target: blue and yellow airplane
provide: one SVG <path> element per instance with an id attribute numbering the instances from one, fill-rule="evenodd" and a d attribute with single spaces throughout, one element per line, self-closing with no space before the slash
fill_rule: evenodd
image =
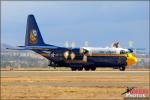
<path id="1" fill-rule="evenodd" d="M 29 15 L 27 21 L 26 33 L 25 40 L 25 46 L 17 46 L 20 48 L 15 49 L 14 47 L 14 50 L 31 50 L 35 52 L 48 59 L 49 61 L 49 66 L 58 67 L 70 67 L 72 71 L 79 70 L 77 71 L 82 71 L 84 67 L 84 70 L 88 71 L 90 70 L 95 71 L 97 67 L 108 67 L 120 69 L 120 71 L 124 71 L 127 66 L 130 66 L 136 63 L 137 62 L 137 58 L 131 53 L 134 52 L 130 49 L 126 49 L 118 47 L 118 43 L 113 44 L 113 47 L 102 48 L 90 47 L 73 48 L 61 47 L 48 44 L 47 44 L 44 42 L 39 29 L 37 25 L 36 21 L 33 15 Z"/>

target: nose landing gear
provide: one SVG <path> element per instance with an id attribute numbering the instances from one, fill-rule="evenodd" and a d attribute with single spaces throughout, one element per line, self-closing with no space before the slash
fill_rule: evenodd
<path id="1" fill-rule="evenodd" d="M 119 69 L 121 71 L 125 71 L 126 66 L 125 68 L 125 66 L 120 66 Z"/>

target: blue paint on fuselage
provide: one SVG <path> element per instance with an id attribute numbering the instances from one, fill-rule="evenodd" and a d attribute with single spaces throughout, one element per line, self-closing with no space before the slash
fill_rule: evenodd
<path id="1" fill-rule="evenodd" d="M 125 66 L 128 64 L 126 63 L 127 57 L 123 56 L 88 56 L 87 58 L 87 62 L 83 62 L 83 57 L 84 55 L 80 53 L 80 49 L 78 48 L 71 49 L 60 47 L 59 48 L 53 49 L 49 49 L 48 51 L 40 50 L 33 50 L 37 53 L 42 54 L 46 54 L 49 56 L 43 56 L 49 60 L 53 61 L 54 62 L 59 65 L 58 67 L 68 66 L 67 67 L 74 65 L 80 66 L 78 65 L 86 66 L 90 66 L 90 65 L 98 67 L 111 67 L 118 66 L 116 67 L 121 66 Z M 64 54 L 67 50 L 68 51 L 70 50 L 75 53 L 76 56 L 74 60 L 68 59 L 70 58 L 66 59 L 64 58 Z M 54 54 L 54 56 L 51 56 L 51 54 Z"/>

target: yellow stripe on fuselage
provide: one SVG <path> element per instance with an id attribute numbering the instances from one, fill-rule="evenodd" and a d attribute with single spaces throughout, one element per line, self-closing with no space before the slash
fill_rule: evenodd
<path id="1" fill-rule="evenodd" d="M 123 56 L 127 57 L 127 54 L 87 54 L 87 56 Z M 40 55 L 45 56 L 49 56 L 49 55 L 45 53 L 41 53 Z"/>
<path id="2" fill-rule="evenodd" d="M 123 56 L 127 57 L 127 54 L 89 54 L 86 56 Z"/>
<path id="3" fill-rule="evenodd" d="M 48 54 L 44 53 L 43 53 L 39 55 L 46 56 L 50 56 Z"/>

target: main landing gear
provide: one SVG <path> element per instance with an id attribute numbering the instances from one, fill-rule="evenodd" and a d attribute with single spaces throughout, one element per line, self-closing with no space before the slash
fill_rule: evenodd
<path id="1" fill-rule="evenodd" d="M 84 67 L 85 71 L 90 71 L 88 70 L 95 71 L 96 69 L 96 67 L 92 66 L 93 67 Z"/>
<path id="2" fill-rule="evenodd" d="M 83 69 L 83 67 L 71 67 L 71 70 L 74 71 L 79 70 L 77 71 L 82 71 Z M 90 71 L 95 71 L 96 69 L 96 67 L 84 67 L 84 70 L 87 71 L 92 70 Z"/>
<path id="3" fill-rule="evenodd" d="M 83 69 L 83 67 L 71 67 L 71 70 L 74 71 L 79 70 L 77 71 L 82 71 Z"/>

